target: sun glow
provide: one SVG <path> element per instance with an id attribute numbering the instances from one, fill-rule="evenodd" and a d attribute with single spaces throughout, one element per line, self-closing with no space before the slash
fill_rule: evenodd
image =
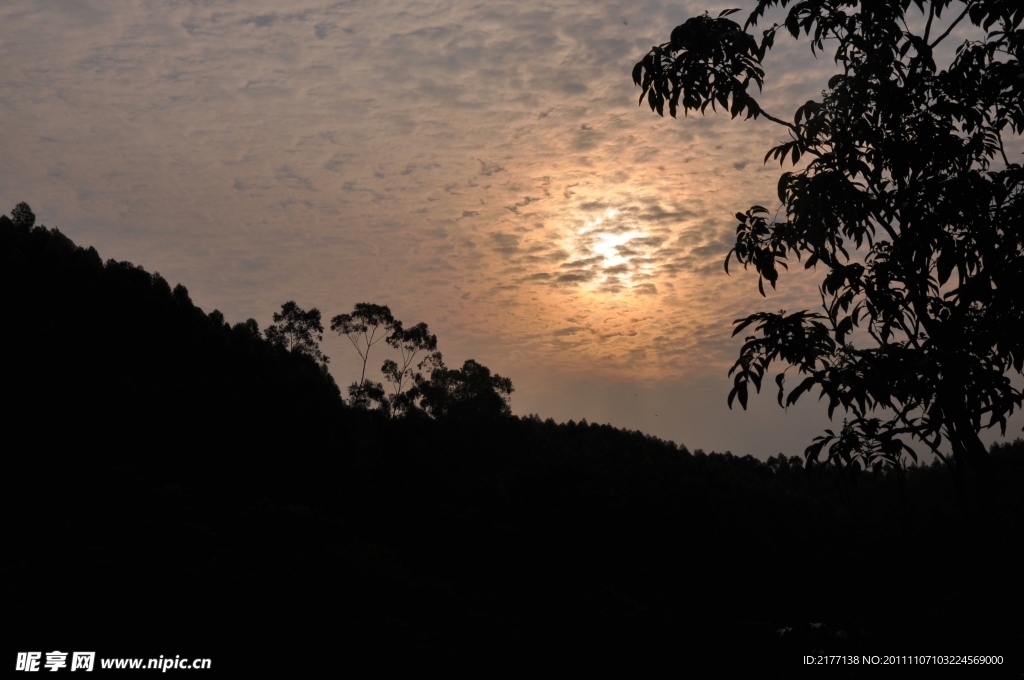
<path id="1" fill-rule="evenodd" d="M 601 216 L 587 221 L 574 234 L 571 248 L 579 261 L 588 263 L 592 275 L 589 282 L 591 288 L 616 286 L 630 283 L 637 274 L 646 274 L 647 268 L 641 253 L 643 249 L 630 244 L 635 240 L 648 237 L 648 233 L 618 219 L 619 211 L 608 208 Z"/>

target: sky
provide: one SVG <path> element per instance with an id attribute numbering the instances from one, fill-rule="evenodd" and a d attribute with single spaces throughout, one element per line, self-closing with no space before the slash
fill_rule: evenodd
<path id="1" fill-rule="evenodd" d="M 762 163 L 766 151 L 787 136 L 777 124 L 710 114 L 660 118 L 643 105 L 630 76 L 633 65 L 688 17 L 735 5 L 651 0 L 495 3 L 394 0 L 315 2 L 203 0 L 13 0 L 0 5 L 0 212 L 27 201 L 42 222 L 108 258 L 131 261 L 187 287 L 194 302 L 208 312 L 219 308 L 232 323 L 254 317 L 263 328 L 286 300 L 321 310 L 325 321 L 363 302 L 386 304 L 407 326 L 426 321 L 450 367 L 472 358 L 514 381 L 513 412 L 613 424 L 702 449 L 756 455 L 798 455 L 830 421 L 813 394 L 784 411 L 771 388 L 751 399 L 749 411 L 728 409 L 729 371 L 743 341 L 732 337 L 732 322 L 753 312 L 820 308 L 819 272 L 793 271 L 762 299 L 754 272 L 722 267 L 735 235 L 735 213 L 758 203 L 775 209 L 779 165 Z M 764 109 L 782 119 L 820 92 L 837 68 L 829 58 L 814 59 L 807 45 L 782 37 L 765 61 Z M 342 388 L 359 377 L 361 362 L 347 341 L 327 332 L 323 348 Z M 375 346 L 371 370 L 388 356 Z"/>

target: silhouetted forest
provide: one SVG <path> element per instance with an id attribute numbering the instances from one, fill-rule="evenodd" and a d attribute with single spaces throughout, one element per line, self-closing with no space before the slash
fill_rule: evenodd
<path id="1" fill-rule="evenodd" d="M 209 657 L 224 674 L 243 668 L 374 670 L 428 669 L 488 675 L 521 668 L 598 669 L 659 667 L 710 676 L 742 671 L 737 677 L 876 677 L 861 667 L 804 667 L 804 654 L 998 654 L 1017 665 L 1024 642 L 1021 589 L 1024 440 L 994 448 L 1001 486 L 958 508 L 947 471 L 937 466 L 865 470 L 804 465 L 801 456 L 780 454 L 767 460 L 705 452 L 606 425 L 515 416 L 492 393 L 487 408 L 367 408 L 348 404 L 323 364 L 300 346 L 268 340 L 253 320 L 233 324 L 196 306 L 185 289 L 132 264 L 108 260 L 18 213 L 0 219 L 0 293 L 6 324 L 4 531 L 5 554 L 0 606 L 14 625 L 11 650 L 96 649 L 104 656 L 162 654 Z M 439 404 L 438 384 L 419 376 L 429 404 Z"/>

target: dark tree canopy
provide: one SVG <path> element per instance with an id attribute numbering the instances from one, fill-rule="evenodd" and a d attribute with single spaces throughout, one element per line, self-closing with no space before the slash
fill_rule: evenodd
<path id="1" fill-rule="evenodd" d="M 357 303 L 352 313 L 335 315 L 331 321 L 331 329 L 340 335 L 348 338 L 362 360 L 362 368 L 360 380 L 348 388 L 353 405 L 368 406 L 371 400 L 382 401 L 385 393 L 382 385 L 367 380 L 365 375 L 370 351 L 374 345 L 387 338 L 396 328 L 396 321 L 388 306 L 369 303 Z"/>
<path id="2" fill-rule="evenodd" d="M 388 408 L 392 414 L 404 413 L 415 407 L 415 394 L 407 387 L 415 383 L 416 375 L 412 368 L 413 362 L 420 352 L 434 352 L 437 347 L 437 336 L 430 334 L 427 324 L 422 322 L 407 329 L 403 328 L 401 321 L 396 321 L 394 329 L 386 339 L 388 345 L 399 351 L 399 362 L 389 359 L 384 362 L 381 370 L 392 387 L 392 393 L 385 398 Z"/>
<path id="3" fill-rule="evenodd" d="M 498 416 L 511 416 L 509 398 L 513 390 L 511 380 L 491 372 L 488 368 L 473 360 L 466 361 L 461 369 L 448 369 L 437 347 L 437 337 L 430 333 L 428 325 L 422 322 L 408 328 L 394 316 L 388 306 L 370 303 L 357 303 L 352 313 L 336 315 L 332 320 L 330 328 L 349 339 L 362 361 L 361 379 L 349 386 L 349 405 L 366 409 L 374 407 L 392 417 L 416 414 L 425 414 L 436 420 L 488 419 Z M 365 378 L 370 349 L 382 340 L 397 352 L 398 359 L 385 359 L 380 369 L 390 387 L 390 394 L 382 383 Z M 414 366 L 414 360 L 425 353 L 424 357 Z"/>
<path id="4" fill-rule="evenodd" d="M 444 363 L 440 352 L 433 352 L 419 367 L 427 371 L 427 376 L 416 374 L 417 392 L 421 399 L 421 407 L 436 419 L 476 419 L 511 415 L 509 398 L 514 389 L 510 379 L 491 372 L 488 368 L 471 359 L 464 362 L 462 369 L 449 369 Z"/>
<path id="5" fill-rule="evenodd" d="M 778 181 L 779 212 L 758 205 L 737 214 L 736 244 L 728 256 L 758 271 L 761 295 L 765 279 L 774 287 L 790 256 L 825 271 L 820 288 L 824 312 L 758 313 L 737 321 L 736 332 L 752 329 L 730 374 L 736 380 L 729 398 L 746 407 L 749 385 L 757 389 L 773 361 L 790 365 L 776 376 L 779 404 L 790 405 L 815 385 L 829 402 L 829 414 L 841 406 L 850 416 L 839 433 L 829 431 L 805 451 L 812 461 L 827 449 L 828 460 L 845 464 L 883 461 L 901 467 L 904 453 L 915 455 L 903 439 L 915 437 L 948 463 L 961 480 L 965 465 L 982 470 L 991 465 L 978 431 L 998 425 L 1005 433 L 1007 417 L 1022 406 L 1022 394 L 1008 376 L 1024 367 L 1024 171 L 1005 143 L 1024 132 L 1024 4 L 1007 0 L 869 0 L 760 0 L 742 27 L 726 17 L 737 10 L 691 18 L 635 66 L 633 77 L 652 109 L 661 114 L 721 107 L 735 116 L 764 117 L 787 128 L 790 138 L 764 157 L 794 164 Z M 833 49 L 837 70 L 818 99 L 798 107 L 790 122 L 767 114 L 756 101 L 752 86 L 764 84 L 762 61 L 780 30 L 809 39 L 814 53 Z M 949 66 L 939 69 L 932 53 L 964 21 L 980 27 L 984 40 L 963 42 Z M 784 23 L 762 31 L 760 39 L 749 33 L 768 8 L 789 7 Z M 804 378 L 787 392 L 785 377 L 791 367 Z M 910 31 L 916 19 L 924 29 Z"/>
<path id="6" fill-rule="evenodd" d="M 306 352 L 285 352 L 264 338 L 253 318 L 229 327 L 220 311 L 205 313 L 192 302 L 188 290 L 129 262 L 103 261 L 95 249 L 78 247 L 59 231 L 25 220 L 32 210 L 24 203 L 13 210 L 14 220 L 0 215 L 0 301 L 9 314 L 34 330 L 30 335 L 7 332 L 5 350 L 13 358 L 5 375 L 5 385 L 15 398 L 7 409 L 7 421 L 18 428 L 16 439 L 36 442 L 34 455 L 9 456 L 7 478 L 29 488 L 58 468 L 73 478 L 84 470 L 102 476 L 110 466 L 130 464 L 214 485 L 229 478 L 243 484 L 263 464 L 280 476 L 281 461 L 307 457 L 335 438 L 331 417 L 342 409 L 341 394 L 333 380 Z M 90 436 L 104 441 L 83 454 L 83 442 Z M 186 466 L 201 460 L 202 473 L 184 472 Z M 289 332 L 288 322 L 278 314 L 276 327 Z"/>
<path id="7" fill-rule="evenodd" d="M 282 312 L 273 314 L 274 323 L 266 329 L 265 334 L 268 341 L 292 351 L 309 356 L 319 363 L 325 365 L 329 362 L 329 358 L 320 351 L 319 344 L 322 340 L 323 329 L 320 311 L 315 308 L 305 311 L 292 300 L 282 304 Z"/>
<path id="8" fill-rule="evenodd" d="M 23 202 L 17 204 L 11 213 L 13 222 L 16 227 L 24 231 L 30 230 L 35 224 L 36 217 L 28 204 Z"/>

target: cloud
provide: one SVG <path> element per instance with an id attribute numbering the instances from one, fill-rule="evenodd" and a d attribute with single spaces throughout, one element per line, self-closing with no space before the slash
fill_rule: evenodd
<path id="1" fill-rule="evenodd" d="M 575 335 L 582 332 L 592 332 L 590 329 L 578 326 L 567 327 L 558 329 L 552 332 L 552 335 L 556 337 L 562 337 Z"/>
<path id="2" fill-rule="evenodd" d="M 504 255 L 511 255 L 519 252 L 519 248 L 520 238 L 514 234 L 500 233 L 494 233 L 489 236 L 491 240 L 494 244 L 493 249 L 498 252 Z"/>
<path id="3" fill-rule="evenodd" d="M 536 197 L 525 196 L 522 200 L 515 203 L 509 206 L 506 206 L 506 209 L 515 214 L 520 215 L 520 208 L 526 207 L 535 202 L 541 200 L 540 198 Z"/>
<path id="4" fill-rule="evenodd" d="M 286 164 L 274 170 L 274 176 L 277 181 L 287 186 L 294 188 L 300 188 L 308 191 L 312 191 L 313 187 L 311 179 L 300 175 Z"/>
<path id="5" fill-rule="evenodd" d="M 689 211 L 680 209 L 674 210 L 667 210 L 658 205 L 654 205 L 649 207 L 638 215 L 638 219 L 647 222 L 659 223 L 664 222 L 681 222 L 689 218 L 693 217 L 693 213 Z"/>
<path id="6" fill-rule="evenodd" d="M 559 275 L 556 279 L 557 284 L 575 283 L 589 281 L 595 276 L 590 272 L 575 272 Z"/>
<path id="7" fill-rule="evenodd" d="M 246 24 L 254 24 L 259 27 L 268 27 L 277 22 L 278 17 L 276 13 L 272 13 L 244 18 L 241 23 Z"/>
<path id="8" fill-rule="evenodd" d="M 505 168 L 497 163 L 489 163 L 481 159 L 477 159 L 480 165 L 480 175 L 489 177 L 499 173 L 503 172 Z"/>
<path id="9" fill-rule="evenodd" d="M 115 18 L 97 3 L 9 3 L 0 7 L 6 38 L 0 45 L 0 105 L 6 113 L 0 166 L 20 170 L 0 176 L 0 194 L 11 204 L 27 199 L 45 221 L 98 248 L 104 257 L 129 258 L 188 284 L 194 298 L 234 319 L 263 319 L 285 299 L 301 297 L 322 310 L 346 310 L 356 301 L 381 300 L 429 322 L 446 342 L 525 383 L 556 369 L 605 376 L 689 377 L 729 366 L 736 349 L 730 335 L 732 318 L 757 309 L 756 284 L 738 268 L 727 278 L 720 266 L 734 239 L 733 213 L 755 204 L 774 205 L 778 168 L 762 170 L 759 161 L 780 135 L 769 122 L 732 120 L 726 115 L 661 118 L 640 106 L 629 74 L 635 61 L 704 5 L 637 0 L 623 16 L 621 3 L 604 0 L 566 6 L 529 0 L 513 4 L 340 2 L 290 12 L 272 0 L 165 3 L 123 0 Z M 821 91 L 820 72 L 835 68 L 783 50 L 761 101 L 776 115 Z M 785 274 L 769 304 L 815 299 L 813 284 Z M 243 261 L 273 264 L 236 280 L 227 275 Z"/>
<path id="10" fill-rule="evenodd" d="M 317 23 L 314 27 L 314 34 L 317 39 L 322 40 L 328 37 L 337 27 L 335 23 L 328 21 Z"/>

